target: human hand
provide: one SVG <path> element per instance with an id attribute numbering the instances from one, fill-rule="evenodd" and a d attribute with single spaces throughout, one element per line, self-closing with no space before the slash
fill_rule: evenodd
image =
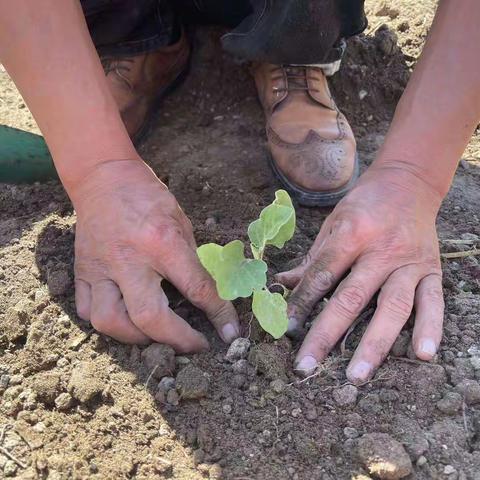
<path id="1" fill-rule="evenodd" d="M 339 284 L 321 312 L 315 319 L 297 355 L 295 369 L 305 376 L 312 374 L 368 304 L 376 292 L 380 290 L 375 313 L 347 368 L 347 378 L 357 384 L 371 378 L 388 353 L 405 323 L 415 308 L 415 323 L 412 342 L 417 358 L 430 361 L 436 353 L 442 336 L 444 304 L 442 289 L 442 275 L 435 221 L 442 198 L 428 184 L 414 173 L 401 167 L 378 167 L 372 166 L 361 178 L 356 186 L 336 207 L 324 223 L 311 249 L 300 266 L 278 275 L 278 281 L 291 288 L 295 287 L 289 299 L 289 327 L 291 331 L 302 327 L 315 304 Z"/>
<path id="2" fill-rule="evenodd" d="M 205 312 L 223 340 L 229 343 L 239 335 L 238 317 L 232 304 L 219 298 L 214 282 L 198 261 L 191 223 L 178 205 L 176 199 L 143 161 L 135 159 L 104 163 L 97 167 L 82 182 L 69 192 L 77 214 L 75 249 L 75 281 L 77 313 L 82 319 L 90 321 L 96 330 L 125 343 L 146 343 L 153 341 L 169 344 L 178 352 L 194 352 L 208 349 L 208 340 L 168 307 L 168 300 L 161 287 L 162 279 L 170 281 L 193 304 Z"/>

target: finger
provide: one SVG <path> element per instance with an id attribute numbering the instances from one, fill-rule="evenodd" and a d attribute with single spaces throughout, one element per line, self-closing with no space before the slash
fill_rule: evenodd
<path id="1" fill-rule="evenodd" d="M 419 275 L 416 266 L 400 268 L 388 278 L 382 288 L 378 298 L 376 311 L 361 340 L 347 369 L 347 378 L 353 383 L 360 383 L 369 380 L 385 358 L 412 312 L 416 287 L 419 279 Z"/>
<path id="2" fill-rule="evenodd" d="M 123 270 L 120 274 L 116 273 L 116 281 L 122 292 L 129 316 L 134 324 L 145 334 L 157 342 L 170 345 L 179 353 L 198 352 L 208 350 L 209 346 L 208 342 L 202 334 L 194 329 L 184 320 L 170 309 L 168 305 L 168 300 L 161 287 L 161 279 L 156 272 L 147 267 Z"/>
<path id="3" fill-rule="evenodd" d="M 366 270 L 357 264 L 346 279 L 342 281 L 322 311 L 315 319 L 296 357 L 295 369 L 299 374 L 307 376 L 313 373 L 319 364 L 330 352 L 355 320 L 361 313 L 383 282 L 386 276 L 371 268 Z"/>
<path id="4" fill-rule="evenodd" d="M 316 303 L 334 288 L 344 274 L 351 266 L 355 259 L 347 255 L 342 254 L 341 250 L 334 247 L 324 250 L 320 257 L 312 262 L 305 272 L 302 278 L 291 294 L 288 301 L 289 333 L 294 333 L 302 328 L 308 316 Z"/>
<path id="5" fill-rule="evenodd" d="M 113 281 L 109 280 L 102 280 L 92 286 L 91 322 L 93 327 L 99 332 L 109 336 L 123 343 L 134 344 L 148 344 L 152 340 L 147 336 L 133 324 L 129 317 L 119 289 Z"/>
<path id="6" fill-rule="evenodd" d="M 79 279 L 75 279 L 75 297 L 76 309 L 78 317 L 85 321 L 90 321 L 91 301 L 91 288 L 89 284 L 83 280 Z"/>
<path id="7" fill-rule="evenodd" d="M 175 257 L 170 261 L 166 261 L 162 257 L 162 274 L 194 305 L 205 312 L 207 316 L 216 329 L 219 335 L 226 343 L 230 343 L 236 338 L 240 337 L 240 329 L 238 317 L 232 303 L 221 299 L 218 294 L 214 280 L 202 266 L 195 251 L 191 249 L 186 245 L 177 245 L 177 251 Z"/>
<path id="8" fill-rule="evenodd" d="M 276 281 L 290 289 L 295 288 L 311 265 L 313 260 L 318 259 L 318 254 L 325 244 L 328 237 L 328 226 L 326 221 L 323 225 L 319 233 L 309 251 L 304 257 L 301 263 L 294 268 L 284 272 L 278 273 L 275 277 Z"/>
<path id="9" fill-rule="evenodd" d="M 441 274 L 431 274 L 421 280 L 417 288 L 415 296 L 415 323 L 412 340 L 413 347 L 417 357 L 422 360 L 431 360 L 437 352 L 441 341 L 443 328 L 444 310 L 445 306 L 442 288 L 442 281 Z"/>

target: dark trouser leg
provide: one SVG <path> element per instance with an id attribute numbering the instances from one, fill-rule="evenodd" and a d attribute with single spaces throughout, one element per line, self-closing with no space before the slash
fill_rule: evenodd
<path id="1" fill-rule="evenodd" d="M 122 56 L 134 55 L 151 51 L 170 44 L 177 40 L 179 35 L 179 28 L 177 19 L 167 0 L 80 0 L 92 39 L 100 55 L 117 55 Z"/>
<path id="2" fill-rule="evenodd" d="M 335 62 L 341 58 L 343 51 L 343 39 L 361 32 L 367 25 L 363 7 L 365 0 L 251 0 L 255 11 L 245 18 L 237 28 L 223 37 L 223 45 L 226 50 L 235 55 L 251 60 L 276 64 L 323 64 Z"/>

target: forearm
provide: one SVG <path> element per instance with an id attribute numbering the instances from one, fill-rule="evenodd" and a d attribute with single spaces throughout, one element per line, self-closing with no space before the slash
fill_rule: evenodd
<path id="1" fill-rule="evenodd" d="M 122 123 L 115 101 L 110 93 L 100 61 L 93 45 L 78 0 L 43 0 L 39 3 L 28 0 L 0 0 L 0 60 L 4 65 L 22 94 L 47 141 L 61 179 L 69 192 L 100 163 L 114 159 L 135 158 L 135 150 Z"/>
<path id="2" fill-rule="evenodd" d="M 425 180 L 443 197 L 448 191 L 459 159 L 480 120 L 480 65 L 478 58 L 480 7 L 478 0 L 463 0 L 459 2 L 442 0 L 424 50 L 407 87 L 399 103 L 389 133 L 373 167 L 398 166 L 410 171 Z"/>

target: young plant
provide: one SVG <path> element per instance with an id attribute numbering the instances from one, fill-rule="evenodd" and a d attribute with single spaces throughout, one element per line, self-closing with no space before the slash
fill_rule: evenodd
<path id="1" fill-rule="evenodd" d="M 288 324 L 286 294 L 288 289 L 284 288 L 284 295 L 270 292 L 267 286 L 267 265 L 263 259 L 265 250 L 268 245 L 272 245 L 280 249 L 293 237 L 296 224 L 295 210 L 289 195 L 286 191 L 280 190 L 275 193 L 275 199 L 273 203 L 262 210 L 260 217 L 249 225 L 248 232 L 253 259 L 245 258 L 244 245 L 240 240 L 235 240 L 224 246 L 211 243 L 200 246 L 197 251 L 202 264 L 215 280 L 218 293 L 222 299 L 231 301 L 240 298 L 247 298 L 253 295 L 252 310 L 255 316 L 264 330 L 277 339 L 283 336 L 287 330 Z"/>

